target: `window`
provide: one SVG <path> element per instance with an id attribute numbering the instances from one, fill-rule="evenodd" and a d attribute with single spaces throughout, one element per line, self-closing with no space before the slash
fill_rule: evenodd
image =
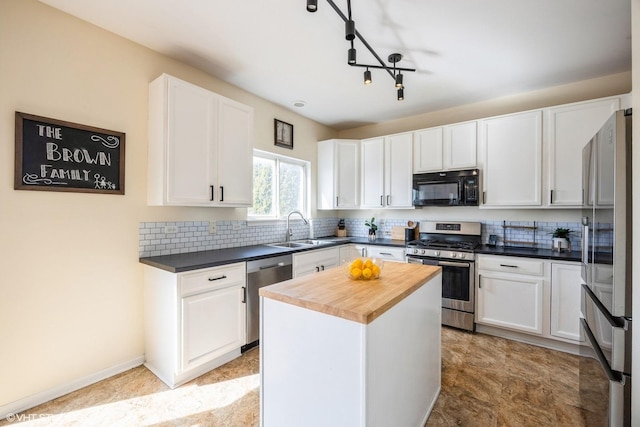
<path id="1" fill-rule="evenodd" d="M 277 219 L 286 217 L 289 212 L 298 210 L 308 217 L 309 201 L 309 177 L 310 163 L 305 161 L 258 150 L 254 150 L 253 163 L 253 206 L 248 211 L 248 217 L 255 220 L 266 219 Z"/>

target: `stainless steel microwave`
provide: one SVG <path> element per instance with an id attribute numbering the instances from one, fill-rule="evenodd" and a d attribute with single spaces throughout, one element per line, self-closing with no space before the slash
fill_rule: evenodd
<path id="1" fill-rule="evenodd" d="M 471 169 L 467 170 L 450 171 L 416 174 L 413 175 L 413 205 L 417 207 L 430 206 L 478 206 L 479 202 L 479 169 Z"/>

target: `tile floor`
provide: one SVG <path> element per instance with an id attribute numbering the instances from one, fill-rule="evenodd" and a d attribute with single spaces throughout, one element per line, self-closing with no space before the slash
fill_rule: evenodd
<path id="1" fill-rule="evenodd" d="M 426 426 L 591 426 L 590 413 L 580 408 L 578 393 L 578 365 L 580 357 L 481 334 L 470 334 L 443 326 L 443 357 L 442 390 Z M 239 358 L 172 391 L 144 367 L 138 367 L 19 414 L 14 421 L 0 420 L 0 425 L 41 426 L 217 426 L 243 427 L 259 425 L 259 350 L 254 348 Z M 588 360 L 587 365 L 599 369 L 597 362 Z M 593 385 L 596 389 L 607 384 Z"/>

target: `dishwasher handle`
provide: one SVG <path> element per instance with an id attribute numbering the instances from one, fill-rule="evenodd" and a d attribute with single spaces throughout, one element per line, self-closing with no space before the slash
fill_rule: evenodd
<path id="1" fill-rule="evenodd" d="M 284 266 L 286 264 L 284 262 L 280 262 L 276 264 L 273 264 L 265 266 L 261 266 L 260 265 L 259 270 L 264 270 L 273 268 L 280 267 Z"/>

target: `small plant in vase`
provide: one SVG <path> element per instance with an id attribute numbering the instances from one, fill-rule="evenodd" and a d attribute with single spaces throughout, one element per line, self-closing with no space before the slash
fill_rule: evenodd
<path id="1" fill-rule="evenodd" d="M 376 231 L 378 227 L 375 223 L 375 217 L 373 217 L 369 220 L 365 220 L 365 226 L 369 227 L 368 238 L 370 240 L 375 240 L 376 238 Z"/>
<path id="2" fill-rule="evenodd" d="M 569 238 L 569 236 L 573 231 L 567 228 L 558 227 L 551 233 L 553 241 L 552 246 L 552 250 L 556 250 L 561 251 L 564 249 L 566 250 L 571 251 L 571 244 Z"/>

